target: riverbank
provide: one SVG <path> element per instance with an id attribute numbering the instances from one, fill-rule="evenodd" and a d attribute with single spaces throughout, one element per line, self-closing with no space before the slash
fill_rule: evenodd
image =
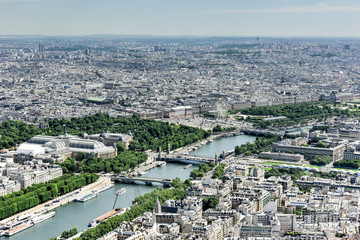
<path id="1" fill-rule="evenodd" d="M 86 195 L 89 191 L 92 191 L 105 186 L 111 183 L 111 181 L 110 177 L 106 176 L 101 176 L 98 180 L 79 189 L 73 191 L 64 195 L 58 197 L 47 202 L 38 205 L 32 208 L 26 210 L 20 213 L 18 213 L 8 218 L 4 219 L 0 222 L 1 225 L 17 219 L 19 216 L 36 212 L 43 212 L 50 211 L 63 205 L 72 202 L 75 198 L 79 198 Z"/>

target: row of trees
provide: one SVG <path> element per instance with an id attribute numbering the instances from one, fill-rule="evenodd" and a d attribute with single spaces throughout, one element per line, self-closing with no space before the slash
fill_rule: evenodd
<path id="1" fill-rule="evenodd" d="M 262 138 L 257 138 L 254 143 L 247 142 L 246 144 L 242 144 L 241 146 L 236 146 L 235 149 L 235 154 L 238 155 L 242 154 L 247 155 L 254 154 L 258 154 L 261 152 L 266 151 L 266 147 L 267 147 L 273 143 L 281 140 L 281 137 L 279 136 L 273 136 L 270 138 L 266 138 L 260 137 Z"/>
<path id="2" fill-rule="evenodd" d="M 198 169 L 195 169 L 190 172 L 190 177 L 193 179 L 201 178 L 204 177 L 205 173 L 209 172 L 211 170 L 216 166 L 213 162 L 208 165 L 208 164 L 203 163 L 199 165 Z"/>
<path id="3" fill-rule="evenodd" d="M 216 132 L 221 132 L 232 131 L 236 129 L 237 128 L 233 127 L 224 128 L 220 125 L 216 125 L 213 129 L 212 131 L 215 133 Z"/>
<path id="4" fill-rule="evenodd" d="M 330 156 L 316 156 L 316 157 L 308 162 L 313 165 L 324 166 L 332 162 L 333 160 L 334 159 Z"/>
<path id="5" fill-rule="evenodd" d="M 118 173 L 122 172 L 127 171 L 134 168 L 147 160 L 147 154 L 140 152 L 131 151 L 131 150 L 122 149 L 122 152 L 118 152 L 118 155 L 115 157 L 107 159 L 99 158 L 76 158 L 76 160 L 72 158 L 68 158 L 65 162 L 59 164 L 63 169 L 64 173 L 85 172 L 95 173 L 100 172 L 113 172 Z"/>
<path id="6" fill-rule="evenodd" d="M 3 196 L 0 199 L 0 220 L 1 220 L 28 209 L 55 198 L 60 195 L 65 194 L 79 188 L 95 181 L 100 177 L 95 174 L 86 173 L 79 175 L 64 175 L 61 177 L 52 180 L 46 183 L 42 183 L 33 185 L 22 190 L 14 193 Z"/>
<path id="7" fill-rule="evenodd" d="M 71 229 L 68 231 L 64 230 L 66 231 L 62 232 L 61 237 L 61 239 L 67 239 L 71 237 L 76 235 L 78 232 L 78 228 L 76 227 L 72 229 Z M 53 237 L 49 240 L 56 240 L 59 238 L 55 237 Z"/>
<path id="8" fill-rule="evenodd" d="M 164 190 L 158 188 L 152 192 L 136 198 L 132 207 L 130 210 L 121 215 L 116 216 L 102 222 L 94 228 L 92 228 L 82 233 L 80 237 L 74 240 L 90 240 L 97 239 L 101 237 L 115 229 L 121 222 L 126 221 L 130 221 L 146 212 L 150 212 L 153 210 L 157 196 L 159 197 L 159 201 L 162 202 L 168 199 L 180 199 L 185 197 L 185 192 L 180 188 L 175 188 Z"/>
<path id="9" fill-rule="evenodd" d="M 215 167 L 214 172 L 212 178 L 215 179 L 220 179 L 222 180 L 225 173 L 225 169 L 227 165 L 228 164 L 222 163 L 219 164 L 219 165 Z"/>
<path id="10" fill-rule="evenodd" d="M 342 159 L 344 160 L 340 160 L 333 163 L 333 166 L 336 167 L 348 168 L 357 169 L 360 167 L 360 159 Z"/>

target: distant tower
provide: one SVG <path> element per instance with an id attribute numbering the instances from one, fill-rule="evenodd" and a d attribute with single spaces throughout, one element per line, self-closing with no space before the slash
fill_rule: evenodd
<path id="1" fill-rule="evenodd" d="M 170 154 L 170 144 L 168 144 L 167 147 L 167 154 Z"/>
<path id="2" fill-rule="evenodd" d="M 215 165 L 218 165 L 218 155 L 216 151 L 215 154 Z"/>
<path id="3" fill-rule="evenodd" d="M 158 198 L 158 195 L 157 195 L 155 204 L 153 212 L 155 214 L 160 214 L 161 212 L 161 207 L 160 202 Z"/>
<path id="4" fill-rule="evenodd" d="M 258 45 L 260 43 L 259 38 L 259 37 L 256 38 Z"/>

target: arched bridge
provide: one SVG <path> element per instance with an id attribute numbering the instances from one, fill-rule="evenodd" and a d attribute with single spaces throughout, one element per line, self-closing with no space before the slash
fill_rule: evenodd
<path id="1" fill-rule="evenodd" d="M 206 163 L 208 164 L 212 162 L 215 162 L 215 158 L 203 157 L 194 156 L 184 155 L 174 155 L 169 154 L 161 156 L 161 161 L 168 161 L 188 163 L 197 164 Z M 156 159 L 159 160 L 159 158 Z"/>
<path id="2" fill-rule="evenodd" d="M 118 175 L 119 176 L 115 176 L 111 177 L 111 181 L 122 183 L 132 184 L 136 184 L 136 181 L 144 182 L 146 186 L 147 185 L 152 185 L 152 183 L 159 183 L 163 185 L 165 187 L 170 187 L 171 185 L 172 180 L 170 179 L 163 179 L 148 177 L 134 177 L 130 176 Z"/>

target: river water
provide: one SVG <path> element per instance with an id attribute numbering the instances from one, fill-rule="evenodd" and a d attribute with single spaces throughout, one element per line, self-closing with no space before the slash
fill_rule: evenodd
<path id="1" fill-rule="evenodd" d="M 256 139 L 256 136 L 246 135 L 237 135 L 239 136 L 235 136 L 225 137 L 219 138 L 210 143 L 208 143 L 189 153 L 189 155 L 199 156 L 206 157 L 215 157 L 215 152 L 219 155 L 221 154 L 223 150 L 226 152 L 232 150 L 234 150 L 235 146 L 239 145 L 244 144 L 247 142 L 253 143 Z"/>
<path id="2" fill-rule="evenodd" d="M 130 206 L 135 197 L 150 192 L 158 186 L 132 185 L 118 183 L 115 187 L 102 192 L 99 196 L 84 203 L 76 202 L 72 202 L 55 209 L 56 215 L 52 218 L 38 224 L 9 238 L 12 240 L 48 240 L 52 237 L 57 237 L 65 230 L 69 230 L 76 227 L 81 231 L 85 230 L 89 222 L 111 210 L 116 198 L 116 191 L 122 188 L 126 188 L 126 192 L 118 197 L 116 204 L 116 208 L 124 208 Z M 236 145 L 240 145 L 247 142 L 252 142 L 256 139 L 254 136 L 242 135 L 237 136 L 227 137 L 217 139 L 210 143 L 204 145 L 189 154 L 193 155 L 213 157 L 216 151 L 219 155 L 223 149 L 226 151 L 232 150 Z M 185 164 L 169 163 L 163 167 L 156 167 L 148 171 L 145 176 L 152 177 L 173 179 L 178 176 L 183 181 L 188 178 L 190 173 L 197 166 L 194 166 L 184 169 Z"/>

